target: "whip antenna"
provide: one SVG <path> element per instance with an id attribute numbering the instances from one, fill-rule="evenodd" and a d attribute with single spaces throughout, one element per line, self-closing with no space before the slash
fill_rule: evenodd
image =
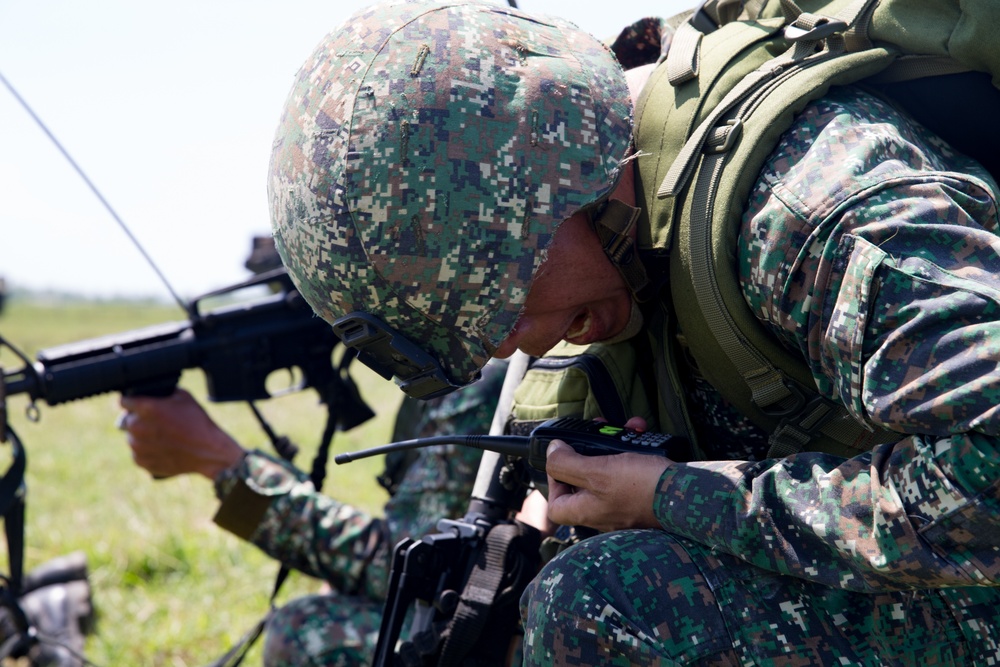
<path id="1" fill-rule="evenodd" d="M 0 71 L 0 80 L 62 154 L 95 195 L 145 259 L 173 297 L 185 312 L 189 311 L 188 307 L 175 291 L 159 268 L 109 203 L 86 174 L 40 118 L 9 82 Z"/>

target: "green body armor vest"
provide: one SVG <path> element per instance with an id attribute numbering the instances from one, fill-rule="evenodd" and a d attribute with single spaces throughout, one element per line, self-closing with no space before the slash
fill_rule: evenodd
<path id="1" fill-rule="evenodd" d="M 525 434 L 543 421 L 557 417 L 572 416 L 588 419 L 605 418 L 609 423 L 621 425 L 633 416 L 644 417 L 652 430 L 656 427 L 655 390 L 650 384 L 651 379 L 638 372 L 640 364 L 637 348 L 628 342 L 610 345 L 598 344 L 579 346 L 561 342 L 542 358 L 532 359 L 523 379 L 514 392 L 512 411 L 513 418 L 507 430 L 515 434 Z"/>

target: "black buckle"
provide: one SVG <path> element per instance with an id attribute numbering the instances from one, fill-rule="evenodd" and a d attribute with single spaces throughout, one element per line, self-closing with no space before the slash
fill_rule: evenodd
<path id="1" fill-rule="evenodd" d="M 337 319 L 332 326 L 334 332 L 347 347 L 356 351 L 358 359 L 385 379 L 393 379 L 402 390 L 411 397 L 424 400 L 444 395 L 460 387 L 450 382 L 440 362 L 422 349 L 387 325 L 379 318 L 364 312 L 354 312 Z"/>
<path id="2" fill-rule="evenodd" d="M 784 31 L 784 37 L 792 42 L 807 41 L 817 41 L 825 39 L 833 35 L 845 32 L 849 27 L 847 23 L 841 20 L 823 17 L 811 28 L 803 28 L 796 25 L 797 21 L 787 26 Z"/>

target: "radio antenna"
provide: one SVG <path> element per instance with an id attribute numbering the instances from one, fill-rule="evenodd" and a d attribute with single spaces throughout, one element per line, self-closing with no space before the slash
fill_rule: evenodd
<path id="1" fill-rule="evenodd" d="M 184 311 L 188 311 L 187 306 L 175 291 L 165 276 L 128 227 L 91 180 L 40 118 L 0 71 L 0 80 L 8 90 L 38 125 L 83 180 L 145 259 L 166 287 L 168 291 Z"/>
<path id="2" fill-rule="evenodd" d="M 341 453 L 335 457 L 335 463 L 339 465 L 348 463 L 364 458 L 398 451 L 422 448 L 437 445 L 456 445 L 475 448 L 507 455 L 525 458 L 529 456 L 530 450 L 530 438 L 526 436 L 506 435 L 444 435 L 395 442 L 355 452 Z"/>

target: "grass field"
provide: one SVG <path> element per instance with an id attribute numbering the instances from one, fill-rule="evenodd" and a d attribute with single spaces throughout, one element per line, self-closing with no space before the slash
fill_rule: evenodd
<path id="1" fill-rule="evenodd" d="M 86 658 L 98 666 L 203 666 L 222 654 L 265 612 L 277 565 L 254 548 L 216 527 L 211 520 L 217 506 L 209 481 L 191 476 L 155 482 L 133 463 L 123 435 L 113 427 L 118 414 L 117 395 L 106 395 L 53 407 L 39 403 L 40 421 L 32 422 L 26 416 L 24 395 L 8 398 L 9 422 L 27 450 L 27 517 L 25 559 L 27 569 L 78 549 L 86 553 L 98 617 L 96 631 L 87 641 Z M 161 322 L 184 319 L 178 308 L 154 304 L 111 302 L 45 303 L 11 299 L 0 316 L 0 335 L 34 359 L 35 351 L 60 344 Z M 277 432 L 288 436 L 302 449 L 295 463 L 308 470 L 324 424 L 325 410 L 313 392 L 301 392 L 258 404 Z M 334 451 L 353 450 L 387 442 L 401 392 L 357 363 L 353 375 L 379 417 L 334 439 Z M 325 491 L 371 512 L 380 513 L 386 496 L 373 480 L 383 463 L 379 457 L 342 466 L 330 465 Z M 211 415 L 246 447 L 268 449 L 266 437 L 245 404 L 206 404 Z M 318 588 L 318 581 L 294 574 L 285 586 L 279 602 Z M 205 398 L 204 378 L 199 370 L 185 372 L 180 384 L 197 396 Z M 5 349 L 0 355 L 0 366 L 9 371 L 21 365 L 18 358 Z M 0 552 L 1 572 L 8 572 L 6 544 Z M 260 665 L 258 645 L 244 664 Z M 6 470 L 10 448 L 0 448 Z"/>

